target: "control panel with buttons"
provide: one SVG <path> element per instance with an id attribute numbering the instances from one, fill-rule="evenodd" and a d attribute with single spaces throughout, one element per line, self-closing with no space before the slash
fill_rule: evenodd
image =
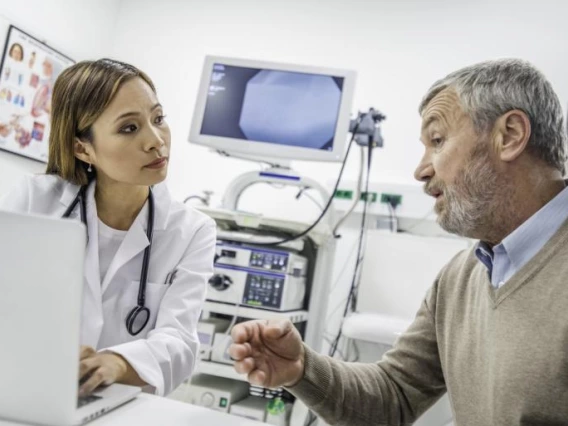
<path id="1" fill-rule="evenodd" d="M 257 273 L 249 273 L 247 277 L 242 303 L 243 305 L 256 306 L 266 308 L 280 309 L 282 300 L 282 294 L 285 281 L 285 277 L 280 277 Z"/>
<path id="2" fill-rule="evenodd" d="M 305 257 L 290 251 L 274 249 L 268 249 L 239 244 L 234 242 L 219 240 L 216 247 L 215 264 L 237 266 L 270 272 L 277 272 L 300 277 L 306 276 L 308 262 Z"/>

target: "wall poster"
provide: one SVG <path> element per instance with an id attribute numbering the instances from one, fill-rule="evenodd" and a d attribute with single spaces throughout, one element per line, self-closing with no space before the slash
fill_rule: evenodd
<path id="1" fill-rule="evenodd" d="M 73 64 L 73 60 L 53 49 L 44 43 L 10 24 L 0 67 L 0 149 L 47 163 L 51 107 L 51 95 L 55 81 L 60 73 L 67 67 Z"/>

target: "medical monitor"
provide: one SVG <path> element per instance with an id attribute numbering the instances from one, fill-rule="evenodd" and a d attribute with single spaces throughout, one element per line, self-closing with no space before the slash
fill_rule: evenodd
<path id="1" fill-rule="evenodd" d="M 256 158 L 319 161 L 343 161 L 355 81 L 355 71 L 231 58 L 206 56 L 189 137 L 190 142 L 206 146 L 225 153 Z"/>

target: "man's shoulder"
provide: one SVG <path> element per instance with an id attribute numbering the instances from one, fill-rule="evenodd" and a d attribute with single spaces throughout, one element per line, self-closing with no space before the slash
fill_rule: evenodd
<path id="1" fill-rule="evenodd" d="M 476 283 L 484 279 L 484 273 L 488 278 L 487 268 L 480 262 L 475 253 L 478 244 L 473 244 L 472 246 L 457 253 L 444 267 L 439 274 L 435 284 L 437 293 L 444 298 L 449 297 L 451 293 L 457 294 L 462 293 L 467 290 L 472 281 L 475 287 L 479 287 Z"/>
<path id="2" fill-rule="evenodd" d="M 469 274 L 473 269 L 480 265 L 479 261 L 475 254 L 477 244 L 472 244 L 471 246 L 465 249 L 458 252 L 445 266 L 442 271 L 441 275 Z"/>

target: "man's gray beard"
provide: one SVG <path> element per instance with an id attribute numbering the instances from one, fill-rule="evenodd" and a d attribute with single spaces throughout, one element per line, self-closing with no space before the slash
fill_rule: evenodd
<path id="1" fill-rule="evenodd" d="M 492 227 L 496 212 L 500 207 L 499 196 L 498 175 L 489 157 L 487 145 L 480 143 L 471 154 L 464 171 L 452 186 L 443 188 L 444 207 L 438 216 L 438 223 L 445 231 L 465 237 L 477 238 L 482 230 Z"/>

